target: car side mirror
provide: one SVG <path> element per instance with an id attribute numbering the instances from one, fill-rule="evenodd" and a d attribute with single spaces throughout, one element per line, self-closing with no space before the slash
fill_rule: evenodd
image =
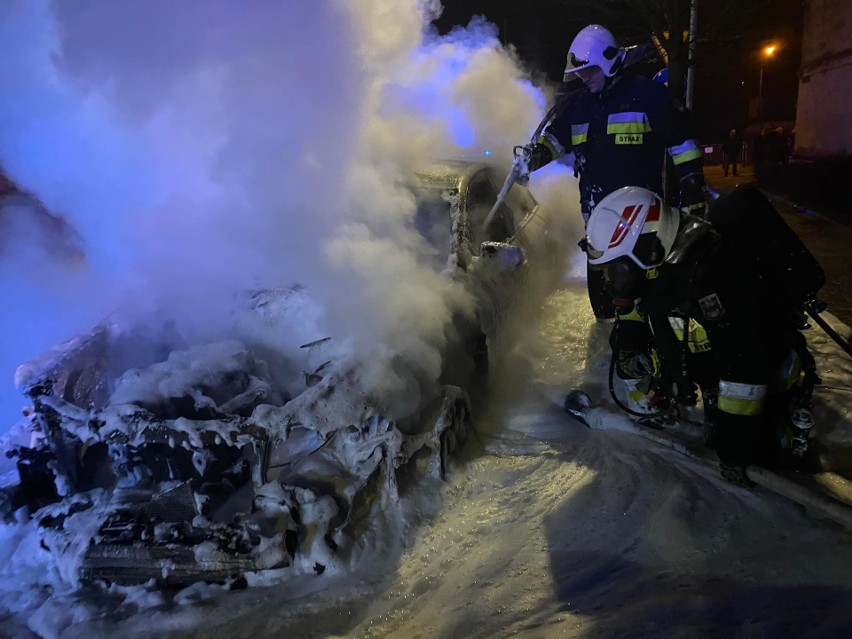
<path id="1" fill-rule="evenodd" d="M 524 263 L 524 254 L 521 248 L 512 244 L 500 242 L 493 242 L 489 241 L 481 243 L 480 250 L 480 256 L 483 262 L 501 271 L 512 270 L 519 268 Z"/>

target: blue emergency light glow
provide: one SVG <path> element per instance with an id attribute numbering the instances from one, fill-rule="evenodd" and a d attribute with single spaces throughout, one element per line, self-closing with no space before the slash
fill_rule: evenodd
<path id="1" fill-rule="evenodd" d="M 486 150 L 484 153 L 485 156 L 491 156 L 492 154 L 493 153 L 489 150 Z"/>

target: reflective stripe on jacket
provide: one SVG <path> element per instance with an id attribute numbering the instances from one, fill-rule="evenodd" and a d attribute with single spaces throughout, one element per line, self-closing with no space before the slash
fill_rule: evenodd
<path id="1" fill-rule="evenodd" d="M 670 154 L 679 177 L 701 171 L 702 162 L 701 152 L 693 137 L 688 115 L 674 105 L 665 86 L 643 77 L 629 74 L 617 78 L 613 85 L 597 96 L 584 89 L 573 94 L 566 107 L 548 127 L 539 142 L 546 145 L 555 156 L 575 152 L 575 170 L 580 178 L 581 207 L 586 218 L 597 202 L 613 191 L 624 186 L 642 186 L 662 195 L 662 174 L 666 152 Z"/>

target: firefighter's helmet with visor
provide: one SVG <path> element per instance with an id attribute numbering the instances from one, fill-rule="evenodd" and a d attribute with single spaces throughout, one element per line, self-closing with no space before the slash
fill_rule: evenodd
<path id="1" fill-rule="evenodd" d="M 624 299 L 635 299 L 647 272 L 661 265 L 671 250 L 676 237 L 681 214 L 675 209 L 664 204 L 654 192 L 640 187 L 623 187 L 606 196 L 592 211 L 587 227 L 587 249 L 590 268 L 603 270 L 607 288 L 614 297 Z"/>
<path id="2" fill-rule="evenodd" d="M 616 74 L 623 64 L 625 54 L 625 50 L 619 46 L 611 32 L 603 26 L 597 25 L 589 25 L 581 30 L 575 37 L 570 46 L 565 71 L 565 81 L 573 80 L 576 72 L 593 67 L 599 67 L 606 77 L 611 77 Z"/>

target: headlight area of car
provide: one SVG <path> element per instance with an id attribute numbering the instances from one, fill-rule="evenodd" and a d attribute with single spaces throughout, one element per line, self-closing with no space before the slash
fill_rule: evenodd
<path id="1" fill-rule="evenodd" d="M 439 400 L 424 408 L 418 418 L 422 426 L 414 435 L 405 434 L 356 383 L 354 372 L 343 364 L 328 362 L 301 377 L 303 386 L 292 398 L 279 395 L 267 364 L 239 340 L 222 342 L 171 352 L 167 360 L 125 371 L 117 381 L 110 380 L 111 357 L 120 352 L 121 331 L 104 324 L 88 334 L 80 335 L 18 369 L 17 386 L 33 401 L 33 411 L 5 436 L 4 447 L 17 466 L 17 479 L 2 488 L 1 512 L 7 522 L 36 520 L 40 543 L 55 559 L 60 575 L 70 584 L 101 582 L 129 585 L 154 581 L 165 587 L 183 586 L 199 581 L 243 584 L 274 574 L 320 573 L 344 568 L 358 541 L 358 533 L 379 509 L 394 508 L 407 488 L 398 481 L 399 474 L 442 477 L 450 454 L 464 442 L 469 427 L 470 405 L 465 390 L 445 386 Z M 306 345 L 306 350 L 322 350 L 330 341 L 322 339 Z"/>

